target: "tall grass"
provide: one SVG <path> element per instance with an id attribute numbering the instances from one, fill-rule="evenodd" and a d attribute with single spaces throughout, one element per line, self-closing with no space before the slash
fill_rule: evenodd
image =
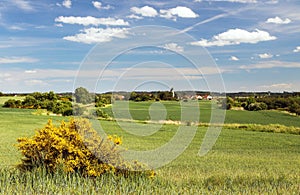
<path id="1" fill-rule="evenodd" d="M 240 194 L 260 194 L 264 193 L 269 194 L 298 194 L 299 186 L 297 178 L 293 181 L 285 175 L 241 175 L 237 174 L 233 175 L 228 175 L 224 173 L 208 176 L 203 176 L 196 180 L 183 181 L 177 182 L 173 180 L 168 180 L 160 176 L 153 179 L 145 177 L 124 177 L 108 174 L 95 178 L 82 177 L 76 174 L 66 174 L 61 172 L 57 172 L 53 174 L 48 174 L 42 169 L 35 170 L 32 172 L 21 172 L 17 170 L 8 170 L 2 169 L 0 172 L 0 193 L 3 194 Z M 171 169 L 169 173 L 174 178 L 173 172 Z"/>

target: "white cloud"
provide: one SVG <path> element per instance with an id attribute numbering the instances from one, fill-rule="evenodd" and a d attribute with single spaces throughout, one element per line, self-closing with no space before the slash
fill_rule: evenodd
<path id="1" fill-rule="evenodd" d="M 58 27 L 63 27 L 63 24 L 59 23 L 58 23 L 54 25 Z"/>
<path id="2" fill-rule="evenodd" d="M 137 15 L 140 15 L 146 17 L 154 17 L 158 15 L 157 11 L 153 8 L 149 6 L 145 6 L 140 8 L 137 7 L 133 7 L 129 10 L 132 12 Z"/>
<path id="3" fill-rule="evenodd" d="M 240 61 L 238 60 L 240 59 L 235 56 L 231 56 L 229 60 L 234 61 Z"/>
<path id="4" fill-rule="evenodd" d="M 178 45 L 179 44 L 173 43 L 167 43 L 169 44 L 165 44 L 164 47 L 164 48 L 177 52 L 183 52 L 184 50 L 184 48 L 183 47 Z"/>
<path id="5" fill-rule="evenodd" d="M 300 68 L 300 63 L 296 62 L 292 62 L 276 61 L 264 61 L 256 64 L 249 65 L 245 65 L 239 67 L 242 69 L 248 70 L 255 69 L 263 69 L 280 68 Z"/>
<path id="6" fill-rule="evenodd" d="M 160 10 L 160 16 L 164 18 L 171 19 L 176 19 L 176 17 L 187 18 L 197 18 L 199 15 L 192 11 L 190 8 L 181 6 L 177 6 L 176 8 L 172 8 L 167 10 Z"/>
<path id="7" fill-rule="evenodd" d="M 121 26 L 127 26 L 130 24 L 122 19 L 108 18 L 96 18 L 91 16 L 81 17 L 77 17 L 71 16 L 67 17 L 63 16 L 60 16 L 55 19 L 55 22 L 59 22 L 69 24 L 77 24 L 86 26 L 90 25 L 99 26 L 97 25 L 102 25 Z"/>
<path id="8" fill-rule="evenodd" d="M 281 24 L 287 24 L 291 23 L 291 20 L 288 18 L 284 19 L 284 20 L 277 16 L 273 18 L 268 18 L 266 22 L 266 23 Z"/>
<path id="9" fill-rule="evenodd" d="M 133 14 L 130 15 L 125 17 L 132 19 L 135 19 L 140 20 L 138 19 L 143 19 L 143 17 Z"/>
<path id="10" fill-rule="evenodd" d="M 280 1 L 278 0 L 271 0 L 266 2 L 268 4 L 276 4 Z"/>
<path id="11" fill-rule="evenodd" d="M 264 53 L 262 54 L 257 55 L 262 59 L 266 59 L 271 58 L 274 56 L 272 54 Z"/>
<path id="12" fill-rule="evenodd" d="M 7 26 L 8 29 L 13 30 L 21 31 L 26 30 L 24 28 L 20 26 L 13 25 L 11 26 Z"/>
<path id="13" fill-rule="evenodd" d="M 300 46 L 298 46 L 292 51 L 295 52 L 300 52 Z"/>
<path id="14" fill-rule="evenodd" d="M 291 89 L 293 85 L 292 83 L 276 83 L 278 84 L 265 85 L 259 86 L 260 88 L 272 90 L 276 90 L 280 91 L 282 90 Z"/>
<path id="15" fill-rule="evenodd" d="M 31 4 L 27 1 L 23 0 L 15 0 L 11 1 L 14 5 L 21 9 L 25 11 L 33 11 L 34 9 L 32 5 L 29 5 Z"/>
<path id="16" fill-rule="evenodd" d="M 108 42 L 112 40 L 114 38 L 126 38 L 127 34 L 129 33 L 127 28 L 105 28 L 107 29 L 99 28 L 90 28 L 82 30 L 81 31 L 82 33 L 77 34 L 73 36 L 67 36 L 62 39 L 64 39 L 70 41 L 84 43 L 88 44 L 104 42 Z"/>
<path id="17" fill-rule="evenodd" d="M 278 39 L 274 36 L 271 36 L 268 32 L 259 30 L 257 28 L 256 30 L 251 32 L 241 29 L 229 29 L 229 30 L 220 34 L 216 35 L 210 40 L 205 39 L 201 39 L 200 41 L 190 43 L 193 45 L 206 47 L 215 46 L 216 46 L 237 45 L 243 43 L 249 43 L 253 44 L 264 41 L 268 41 Z"/>
<path id="18" fill-rule="evenodd" d="M 35 70 L 25 70 L 24 73 L 29 74 L 34 74 L 38 72 Z"/>
<path id="19" fill-rule="evenodd" d="M 240 3 L 257 3 L 257 0 L 193 0 L 196 2 L 208 1 L 211 2 L 225 2 Z"/>
<path id="20" fill-rule="evenodd" d="M 70 0 L 64 0 L 62 3 L 63 6 L 67 8 L 71 8 L 72 4 L 72 1 Z"/>
<path id="21" fill-rule="evenodd" d="M 257 3 L 257 0 L 222 0 L 224 1 L 238 3 Z"/>
<path id="22" fill-rule="evenodd" d="M 39 85 L 37 86 L 46 85 L 50 85 L 48 83 L 42 80 L 32 79 L 30 80 L 26 80 L 23 82 L 27 85 L 31 85 L 29 86 L 34 85 Z"/>
<path id="23" fill-rule="evenodd" d="M 102 3 L 97 1 L 92 1 L 93 6 L 98 9 L 101 9 L 102 5 Z"/>
<path id="24" fill-rule="evenodd" d="M 105 80 L 108 80 L 115 79 L 115 77 L 123 74 L 123 80 L 130 80 L 128 79 L 137 80 L 154 80 L 152 79 L 159 80 L 180 80 L 189 78 L 190 79 L 200 79 L 204 77 L 202 76 L 208 75 L 212 75 L 219 74 L 226 71 L 226 70 L 219 69 L 215 67 L 208 66 L 204 66 L 196 69 L 194 68 L 186 68 L 164 67 L 155 67 L 147 68 L 149 67 L 129 68 L 125 68 L 106 70 L 105 71 L 102 76 Z"/>
<path id="25" fill-rule="evenodd" d="M 103 6 L 101 2 L 96 1 L 92 1 L 93 6 L 98 9 L 101 10 L 99 9 L 103 9 L 107 10 L 113 8 L 109 5 L 105 6 Z"/>
<path id="26" fill-rule="evenodd" d="M 27 57 L 2 57 L 4 58 L 0 58 L 0 64 L 7 64 L 22 63 L 33 63 L 38 61 L 38 59 Z"/>
<path id="27" fill-rule="evenodd" d="M 1 45 L 0 43 L 0 49 L 5 48 L 9 48 L 13 47 L 13 45 L 5 44 Z"/>

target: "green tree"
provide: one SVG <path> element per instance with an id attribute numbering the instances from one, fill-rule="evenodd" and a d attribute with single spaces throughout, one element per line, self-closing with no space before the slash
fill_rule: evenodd
<path id="1" fill-rule="evenodd" d="M 86 110 L 86 108 L 78 106 L 79 105 L 74 105 L 73 108 L 73 115 L 78 116 L 84 115 L 83 114 Z"/>
<path id="2" fill-rule="evenodd" d="M 36 106 L 38 102 L 33 96 L 29 95 L 27 95 L 23 101 L 22 103 L 24 107 L 28 108 L 32 108 L 31 107 L 33 108 L 36 107 Z"/>
<path id="3" fill-rule="evenodd" d="M 8 100 L 4 103 L 3 107 L 10 108 L 16 108 L 16 101 L 14 99 L 10 99 Z"/>
<path id="4" fill-rule="evenodd" d="M 91 92 L 90 94 L 88 90 L 82 87 L 80 87 L 76 89 L 75 92 L 74 97 L 75 95 L 75 99 L 77 103 L 88 104 L 93 102 L 94 100 L 92 95 Z"/>
<path id="5" fill-rule="evenodd" d="M 51 101 L 56 101 L 57 100 L 57 96 L 53 91 L 49 91 L 51 92 L 47 93 L 47 99 Z"/>

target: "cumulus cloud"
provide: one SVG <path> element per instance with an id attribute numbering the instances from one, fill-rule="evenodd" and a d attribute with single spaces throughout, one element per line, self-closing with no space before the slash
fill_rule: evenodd
<path id="1" fill-rule="evenodd" d="M 62 3 L 63 6 L 67 8 L 71 8 L 72 4 L 72 1 L 70 0 L 64 0 Z"/>
<path id="2" fill-rule="evenodd" d="M 93 6 L 98 9 L 101 9 L 102 5 L 102 3 L 97 1 L 92 1 Z"/>
<path id="3" fill-rule="evenodd" d="M 69 24 L 77 24 L 86 26 L 91 25 L 97 26 L 100 25 L 120 26 L 127 26 L 130 24 L 122 19 L 108 18 L 96 18 L 91 16 L 83 17 L 77 17 L 71 16 L 67 17 L 63 16 L 60 16 L 55 19 L 55 22 L 59 22 Z"/>
<path id="4" fill-rule="evenodd" d="M 164 47 L 166 49 L 167 49 L 177 52 L 183 52 L 184 50 L 184 48 L 183 47 L 178 45 L 179 44 L 173 43 L 167 43 L 169 44 L 165 44 Z"/>
<path id="5" fill-rule="evenodd" d="M 266 59 L 271 58 L 274 56 L 272 54 L 264 53 L 262 54 L 257 55 L 262 59 Z"/>
<path id="6" fill-rule="evenodd" d="M 176 8 L 172 8 L 167 10 L 160 10 L 160 16 L 164 18 L 171 19 L 176 19 L 176 17 L 187 18 L 197 18 L 199 15 L 192 11 L 190 8 L 181 6 L 177 6 Z"/>
<path id="7" fill-rule="evenodd" d="M 253 44 L 264 41 L 268 41 L 278 39 L 274 36 L 271 36 L 268 32 L 256 29 L 256 30 L 251 32 L 241 29 L 229 29 L 229 30 L 220 34 L 213 36 L 211 40 L 203 39 L 199 41 L 194 42 L 190 43 L 193 45 L 207 47 L 216 46 L 237 45 L 243 43 L 249 43 Z"/>
<path id="8" fill-rule="evenodd" d="M 139 19 L 144 19 L 142 18 L 144 17 L 140 16 L 134 14 L 133 14 L 126 16 L 127 18 L 141 20 Z"/>
<path id="9" fill-rule="evenodd" d="M 89 44 L 104 42 L 108 42 L 112 40 L 114 38 L 126 38 L 128 33 L 129 33 L 127 28 L 105 28 L 107 29 L 99 28 L 88 28 L 80 31 L 82 32 L 73 36 L 67 36 L 62 39 L 75 42 L 77 42 Z"/>
<path id="10" fill-rule="evenodd" d="M 297 53 L 295 52 L 300 52 L 300 46 L 298 46 L 292 51 L 294 52 Z"/>
<path id="11" fill-rule="evenodd" d="M 277 16 L 273 18 L 268 18 L 266 22 L 266 23 L 281 24 L 287 24 L 291 23 L 291 20 L 289 18 L 285 18 L 284 20 Z"/>
<path id="12" fill-rule="evenodd" d="M 96 1 L 92 1 L 93 6 L 98 9 L 101 10 L 99 9 L 103 9 L 107 10 L 113 8 L 109 5 L 105 6 L 103 6 L 101 2 Z"/>
<path id="13" fill-rule="evenodd" d="M 147 6 L 145 6 L 140 8 L 138 7 L 133 7 L 129 10 L 133 13 L 137 15 L 140 15 L 146 17 L 154 17 L 158 15 L 158 13 L 153 7 Z"/>
<path id="14" fill-rule="evenodd" d="M 231 56 L 229 60 L 234 61 L 240 61 L 238 60 L 240 59 L 235 56 Z"/>
<path id="15" fill-rule="evenodd" d="M 27 57 L 3 57 L 1 58 L 0 59 L 0 64 L 7 64 L 22 63 L 33 63 L 38 61 L 38 59 Z"/>

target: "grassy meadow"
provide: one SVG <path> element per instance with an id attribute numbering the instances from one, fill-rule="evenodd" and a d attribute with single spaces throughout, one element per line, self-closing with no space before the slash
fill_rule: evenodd
<path id="1" fill-rule="evenodd" d="M 225 123 L 251 124 L 260 124 L 264 125 L 273 124 L 281 124 L 287 126 L 295 126 L 300 127 L 300 119 L 298 116 L 294 116 L 288 113 L 277 111 L 263 110 L 265 111 L 252 111 L 254 112 L 239 110 L 227 110 L 226 113 Z M 149 101 L 147 102 L 135 102 L 117 101 L 112 105 L 101 109 L 114 118 L 117 116 L 119 118 L 128 118 L 128 115 L 126 115 L 127 110 L 131 111 L 130 112 L 130 117 L 135 120 L 150 120 L 149 109 L 154 102 Z M 159 102 L 165 107 L 160 108 L 163 110 L 165 109 L 167 112 L 166 120 L 181 121 L 181 103 L 176 101 L 163 101 Z M 204 100 L 199 102 L 200 113 L 199 120 L 200 122 L 209 123 L 211 119 L 211 113 L 212 109 L 219 109 L 215 101 L 208 101 Z M 192 116 L 186 116 L 192 118 L 193 112 L 187 114 Z M 117 112 L 117 115 L 112 112 Z"/>
<path id="2" fill-rule="evenodd" d="M 23 173 L 13 168 L 20 160 L 20 155 L 14 146 L 18 137 L 34 135 L 34 129 L 41 128 L 51 117 L 55 124 L 62 120 L 68 120 L 68 117 L 34 115 L 35 110 L 19 109 L 8 109 L 0 107 L 0 114 L 1 119 L 0 128 L 1 141 L 0 148 L 0 194 L 299 194 L 300 188 L 300 135 L 281 133 L 275 133 L 248 131 L 241 129 L 232 130 L 224 127 L 212 150 L 206 155 L 202 157 L 198 156 L 198 152 L 207 129 L 206 127 L 199 127 L 191 143 L 181 155 L 170 163 L 156 170 L 157 176 L 151 179 L 146 177 L 132 177 L 126 178 L 109 174 L 96 178 L 84 178 L 76 174 L 72 175 L 57 173 L 52 175 L 46 174 L 44 170 L 37 170 L 31 173 Z M 135 136 L 121 129 L 116 121 L 99 120 L 99 124 L 107 134 L 117 134 L 123 138 L 123 147 L 130 149 L 145 150 L 154 149 L 168 142 L 176 133 L 179 125 L 162 125 L 158 131 L 148 136 Z M 225 123 L 254 123 L 267 125 L 276 123 L 288 126 L 300 127 L 299 117 L 276 111 L 268 111 L 254 112 L 229 110 L 226 115 Z M 132 102 L 130 110 L 134 119 L 141 120 L 148 120 L 148 115 L 149 102 L 138 103 Z M 179 103 L 175 102 L 163 102 L 168 112 L 169 119 L 176 120 L 180 119 Z M 202 101 L 200 105 L 200 121 L 209 122 L 211 102 Z M 111 107 L 106 107 L 105 111 L 111 114 Z M 0 103 L 4 102 L 0 98 Z M 155 129 L 157 124 L 153 124 Z"/>

